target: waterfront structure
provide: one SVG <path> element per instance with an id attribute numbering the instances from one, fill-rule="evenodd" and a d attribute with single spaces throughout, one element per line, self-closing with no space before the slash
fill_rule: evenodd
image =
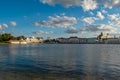
<path id="1" fill-rule="evenodd" d="M 92 44 L 96 43 L 98 41 L 97 38 L 87 38 L 87 43 Z"/>
<path id="2" fill-rule="evenodd" d="M 120 44 L 120 38 L 112 38 L 108 35 L 110 34 L 107 34 L 105 35 L 101 33 L 98 37 L 94 38 L 81 38 L 75 37 L 63 38 L 59 38 L 51 40 L 50 39 L 45 41 L 46 40 L 44 40 L 41 38 L 37 38 L 33 36 L 34 37 L 31 37 L 19 40 L 13 40 L 9 41 L 9 43 L 14 44 L 21 44 L 36 43 L 55 43 L 70 44 L 102 44 L 100 43 L 105 44 Z"/>
<path id="3" fill-rule="evenodd" d="M 34 37 L 25 38 L 27 39 L 15 40 L 10 40 L 9 43 L 14 44 L 22 44 L 35 43 L 43 43 L 43 39 L 41 38 L 37 38 L 33 36 Z"/>
<path id="4" fill-rule="evenodd" d="M 120 44 L 120 38 L 110 38 L 104 41 L 106 42 L 104 43 L 109 44 Z"/>
<path id="5" fill-rule="evenodd" d="M 33 36 L 28 38 L 27 38 L 24 40 L 28 43 L 42 43 L 43 41 L 43 39 L 41 38 L 37 38 Z"/>
<path id="6" fill-rule="evenodd" d="M 120 44 L 120 38 L 113 37 L 113 39 L 108 33 L 106 34 L 101 33 L 97 38 L 98 42 L 97 40 L 97 43 L 110 44 Z"/>
<path id="7" fill-rule="evenodd" d="M 106 40 L 111 38 L 111 36 L 107 33 L 108 34 L 103 34 L 101 31 L 101 34 L 97 36 L 97 43 L 105 43 Z"/>
<path id="8" fill-rule="evenodd" d="M 56 40 L 60 43 L 68 43 L 68 38 L 57 38 Z"/>
<path id="9" fill-rule="evenodd" d="M 15 40 L 17 41 L 10 40 L 12 41 L 9 41 L 9 43 L 14 44 L 26 44 L 28 43 L 24 40 L 20 41 Z"/>
<path id="10" fill-rule="evenodd" d="M 112 37 L 107 33 L 107 34 L 101 36 L 101 39 L 108 39 Z"/>
<path id="11" fill-rule="evenodd" d="M 9 41 L 9 43 L 14 44 L 20 44 L 20 41 Z"/>
<path id="12" fill-rule="evenodd" d="M 87 43 L 87 38 L 81 38 L 75 37 L 72 37 L 68 38 L 61 38 L 55 39 L 61 43 L 65 43 L 78 44 Z"/>

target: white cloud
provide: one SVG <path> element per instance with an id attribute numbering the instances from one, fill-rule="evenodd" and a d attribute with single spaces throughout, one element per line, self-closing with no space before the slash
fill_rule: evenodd
<path id="1" fill-rule="evenodd" d="M 37 26 L 41 26 L 42 22 L 40 25 L 40 22 L 35 22 L 34 25 Z M 44 23 L 44 25 L 45 25 L 45 24 Z"/>
<path id="2" fill-rule="evenodd" d="M 120 15 L 118 14 L 113 14 L 109 15 L 108 13 L 108 19 L 111 21 L 109 21 L 111 25 L 112 26 L 120 28 Z"/>
<path id="3" fill-rule="evenodd" d="M 97 8 L 97 7 L 102 5 L 103 6 L 106 8 L 108 8 L 112 9 L 114 7 L 118 8 L 119 6 L 120 8 L 120 0 L 38 0 L 44 4 L 53 5 L 59 4 L 63 6 L 69 8 L 67 7 L 76 6 L 81 6 L 85 12 L 86 11 L 93 10 Z"/>
<path id="4" fill-rule="evenodd" d="M 94 0 L 83 0 L 81 6 L 82 4 L 82 6 L 84 10 L 84 11 L 93 10 L 97 8 L 98 3 Z"/>
<path id="5" fill-rule="evenodd" d="M 75 17 L 61 16 L 57 16 L 53 17 L 49 16 L 48 18 L 49 19 L 41 22 L 35 22 L 35 26 L 48 27 L 55 27 L 62 28 L 66 28 L 73 25 L 77 23 L 77 19 Z"/>
<path id="6" fill-rule="evenodd" d="M 50 35 L 48 34 L 52 34 L 55 33 L 51 31 L 49 32 L 44 31 L 40 30 L 41 31 L 36 31 L 32 33 L 39 35 L 42 34 Z"/>
<path id="7" fill-rule="evenodd" d="M 112 9 L 112 5 L 110 5 L 110 2 L 104 0 L 103 3 L 100 4 L 103 4 L 105 8 L 107 8 Z"/>
<path id="8" fill-rule="evenodd" d="M 11 21 L 10 24 L 10 25 L 15 26 L 17 26 L 17 23 L 15 21 Z"/>
<path id="9" fill-rule="evenodd" d="M 0 30 L 2 30 L 8 27 L 8 25 L 6 24 L 0 24 Z"/>
<path id="10" fill-rule="evenodd" d="M 2 24 L 3 27 L 7 28 L 9 26 L 6 24 Z"/>
<path id="11" fill-rule="evenodd" d="M 77 6 L 83 6 L 81 7 L 85 10 L 83 11 L 93 10 L 97 8 L 97 4 L 96 0 L 38 0 L 41 2 L 45 4 L 47 3 L 47 4 L 51 5 L 60 4 L 64 6 L 64 7 Z"/>
<path id="12" fill-rule="evenodd" d="M 103 14 L 102 13 L 98 11 L 97 14 L 98 17 L 102 20 L 105 18 Z"/>
<path id="13" fill-rule="evenodd" d="M 117 18 L 112 24 L 115 26 L 120 28 L 120 18 Z"/>
<path id="14" fill-rule="evenodd" d="M 96 19 L 97 21 L 97 18 L 93 17 L 85 17 L 87 18 L 83 18 L 83 20 L 81 20 L 89 24 L 93 24 Z"/>
<path id="15" fill-rule="evenodd" d="M 118 29 L 110 25 L 100 24 L 102 25 L 89 25 L 86 29 L 86 31 L 89 31 L 94 32 L 92 31 L 97 32 L 110 32 L 108 33 L 113 32 L 114 32 Z"/>
<path id="16" fill-rule="evenodd" d="M 75 6 L 79 6 L 81 4 L 80 0 L 38 0 L 41 2 L 45 4 L 46 3 L 50 5 L 60 4 L 64 6 L 65 7 L 69 7 L 75 5 Z"/>
<path id="17" fill-rule="evenodd" d="M 117 20 L 119 16 L 119 14 L 115 14 L 109 15 L 108 13 L 108 18 L 111 20 Z"/>
<path id="18" fill-rule="evenodd" d="M 17 25 L 16 22 L 12 21 L 8 24 L 5 23 L 1 24 L 0 25 L 0 30 L 4 30 L 4 29 L 8 28 L 9 25 L 16 26 Z"/>
<path id="19" fill-rule="evenodd" d="M 108 12 L 106 10 L 102 10 L 102 13 L 105 14 Z"/>
<path id="20" fill-rule="evenodd" d="M 98 33 L 102 32 L 107 33 L 116 33 L 117 30 L 118 29 L 114 27 L 108 24 L 109 25 L 103 24 L 99 25 L 94 25 L 82 26 L 85 28 L 68 28 L 65 32 L 69 34 L 73 34 L 82 33 L 86 33 L 93 32 Z"/>
<path id="21" fill-rule="evenodd" d="M 87 30 L 83 28 L 79 28 L 72 27 L 68 28 L 67 28 L 65 32 L 69 34 L 74 34 L 85 33 L 86 31 Z"/>
<path id="22" fill-rule="evenodd" d="M 74 34 L 79 33 L 79 30 L 77 28 L 73 27 L 69 28 L 65 31 L 65 32 L 69 34 Z"/>
<path id="23" fill-rule="evenodd" d="M 112 6 L 116 6 L 120 7 L 120 0 L 111 0 L 111 2 Z"/>
<path id="24" fill-rule="evenodd" d="M 114 7 L 118 7 L 116 8 L 120 7 L 120 0 L 97 0 L 99 3 L 100 4 L 104 5 L 106 8 L 110 8 L 110 9 Z"/>

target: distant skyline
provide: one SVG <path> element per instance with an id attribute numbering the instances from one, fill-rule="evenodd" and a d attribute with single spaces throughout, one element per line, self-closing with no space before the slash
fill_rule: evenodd
<path id="1" fill-rule="evenodd" d="M 120 33 L 120 0 L 0 0 L 0 33 L 10 33 L 16 36 L 22 35 L 27 36 L 39 36 L 44 38 L 51 37 L 51 38 L 64 37 L 76 36 L 81 37 L 94 37 L 101 33 L 101 32 L 105 33 L 109 33 L 111 35 L 119 35 Z"/>

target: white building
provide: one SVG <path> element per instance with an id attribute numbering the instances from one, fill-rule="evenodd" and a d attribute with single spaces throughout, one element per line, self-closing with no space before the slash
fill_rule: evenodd
<path id="1" fill-rule="evenodd" d="M 39 38 L 39 39 L 33 36 L 34 37 L 26 38 L 24 41 L 23 39 L 19 40 L 14 40 L 8 41 L 12 44 L 22 44 L 35 43 L 43 43 L 43 39 L 41 38 Z"/>
<path id="2" fill-rule="evenodd" d="M 110 38 L 104 41 L 106 42 L 104 43 L 109 44 L 120 44 L 120 39 L 118 38 Z"/>
<path id="3" fill-rule="evenodd" d="M 33 36 L 32 37 L 26 38 L 25 42 L 26 41 L 28 43 L 42 43 L 43 41 L 43 39 L 41 38 L 39 39 Z"/>

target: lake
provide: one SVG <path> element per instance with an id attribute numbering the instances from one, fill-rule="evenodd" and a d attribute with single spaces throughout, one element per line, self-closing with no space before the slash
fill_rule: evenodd
<path id="1" fill-rule="evenodd" d="M 3 44 L 5 45 L 0 45 L 0 80 L 120 80 L 120 45 L 104 44 L 33 44 L 21 45 Z"/>

